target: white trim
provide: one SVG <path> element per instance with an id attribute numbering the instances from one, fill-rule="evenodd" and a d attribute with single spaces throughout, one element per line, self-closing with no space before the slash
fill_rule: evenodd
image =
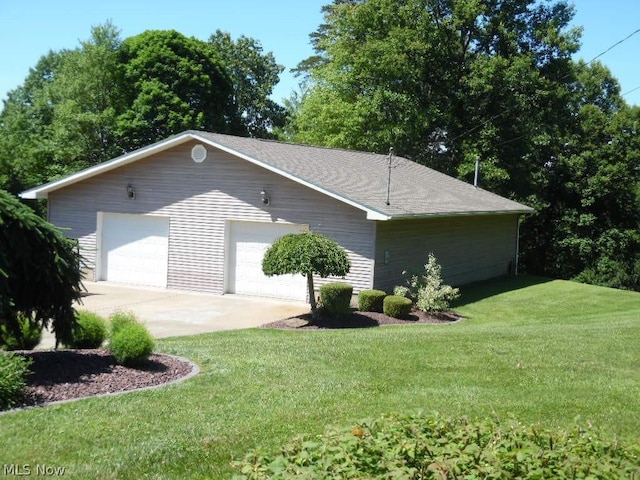
<path id="1" fill-rule="evenodd" d="M 298 177 L 252 157 L 239 152 L 235 150 L 203 137 L 196 137 L 199 139 L 222 151 L 243 159 L 253 164 L 261 167 L 291 180 L 302 185 L 324 194 L 354 207 L 367 213 L 367 219 L 372 220 L 389 220 L 391 217 L 346 198 L 310 182 L 303 180 Z"/>
<path id="2" fill-rule="evenodd" d="M 307 187 L 331 197 L 365 212 L 368 220 L 388 220 L 392 217 L 367 207 L 312 183 L 308 182 L 248 155 L 243 154 L 238 151 L 192 132 L 187 132 L 159 142 L 98 165 L 86 169 L 61 179 L 31 189 L 19 194 L 22 199 L 47 199 L 49 193 L 72 184 L 95 176 L 134 162 L 160 152 L 187 142 L 191 140 L 197 140 L 210 145 L 215 148 L 252 163 Z"/>
<path id="3" fill-rule="evenodd" d="M 111 160 L 83 170 L 63 178 L 28 190 L 19 194 L 19 197 L 26 199 L 44 199 L 48 198 L 48 193 L 78 182 L 115 169 L 181 144 L 186 142 L 194 138 L 193 134 L 187 133 L 147 146 Z"/>
<path id="4" fill-rule="evenodd" d="M 394 216 L 385 214 L 349 199 L 313 183 L 304 180 L 298 177 L 250 156 L 239 152 L 193 132 L 186 132 L 164 140 L 114 159 L 84 170 L 63 178 L 20 193 L 20 197 L 26 199 L 47 199 L 50 192 L 93 177 L 187 142 L 191 140 L 196 140 L 210 145 L 215 148 L 247 161 L 293 181 L 365 212 L 368 220 L 385 221 L 395 219 L 402 219 L 470 215 L 524 214 L 533 212 L 533 209 L 525 210 L 478 212 L 459 212 Z"/>
<path id="5" fill-rule="evenodd" d="M 94 281 L 99 281 L 102 277 L 102 273 L 103 267 L 102 262 L 103 232 L 104 212 L 99 211 L 97 214 L 96 243 L 95 257 L 94 264 Z"/>
<path id="6" fill-rule="evenodd" d="M 518 216 L 516 220 L 516 240 L 515 259 L 514 276 L 518 276 L 519 262 L 519 247 L 520 225 L 520 216 Z"/>

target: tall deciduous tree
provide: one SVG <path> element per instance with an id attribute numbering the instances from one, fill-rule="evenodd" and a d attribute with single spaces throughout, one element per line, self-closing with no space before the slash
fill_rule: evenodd
<path id="1" fill-rule="evenodd" d="M 124 70 L 124 84 L 127 109 L 118 119 L 118 134 L 126 143 L 127 149 L 138 148 L 187 129 L 195 129 L 225 133 L 237 133 L 239 121 L 233 107 L 231 82 L 211 45 L 198 39 L 186 37 L 178 32 L 172 31 L 148 31 L 125 40 L 120 50 L 120 60 Z"/>
<path id="2" fill-rule="evenodd" d="M 218 30 L 208 40 L 221 60 L 232 82 L 234 100 L 241 122 L 250 137 L 269 138 L 273 136 L 274 129 L 284 127 L 285 109 L 270 98 L 274 87 L 279 82 L 279 75 L 284 67 L 277 63 L 272 53 L 264 53 L 260 42 L 249 37 L 241 36 L 234 42 L 229 33 Z"/>
<path id="3" fill-rule="evenodd" d="M 291 105 L 293 110 L 287 130 L 296 141 L 384 152 L 392 145 L 401 154 L 445 172 L 472 181 L 476 159 L 480 159 L 480 186 L 536 207 L 537 212 L 522 224 L 524 266 L 539 273 L 629 288 L 638 288 L 638 236 L 640 207 L 637 163 L 640 151 L 632 133 L 637 129 L 636 112 L 624 105 L 616 79 L 599 63 L 574 62 L 571 57 L 579 47 L 580 28 L 569 28 L 575 10 L 565 1 L 511 0 L 335 0 L 324 8 L 325 22 L 311 35 L 316 53 L 297 67 L 309 89 Z"/>
<path id="4" fill-rule="evenodd" d="M 58 69 L 53 87 L 56 101 L 53 135 L 57 149 L 58 163 L 66 163 L 65 168 L 59 173 L 64 174 L 71 170 L 75 170 L 93 165 L 123 153 L 123 149 L 115 135 L 116 118 L 125 109 L 125 99 L 123 95 L 123 70 L 118 58 L 122 42 L 119 31 L 111 22 L 91 28 L 91 39 L 81 42 L 79 48 L 70 52 Z"/>
<path id="5" fill-rule="evenodd" d="M 41 58 L 22 85 L 10 93 L 0 114 L 0 186 L 14 193 L 84 168 L 187 129 L 197 129 L 242 135 L 272 136 L 272 130 L 283 123 L 283 109 L 268 98 L 281 70 L 271 53 L 263 53 L 258 41 L 242 36 L 236 43 L 226 34 L 218 31 L 209 42 L 186 37 L 175 31 L 149 31 L 123 41 L 117 28 L 109 22 L 92 28 L 90 38 L 75 49 L 49 53 Z"/>

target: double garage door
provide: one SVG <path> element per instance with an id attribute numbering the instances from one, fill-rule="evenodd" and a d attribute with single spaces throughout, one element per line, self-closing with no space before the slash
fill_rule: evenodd
<path id="1" fill-rule="evenodd" d="M 160 216 L 104 213 L 101 216 L 101 246 L 99 258 L 98 279 L 133 285 L 140 285 L 167 288 L 169 257 L 169 218 Z M 227 272 L 226 285 L 226 292 L 248 295 L 270 297 L 305 301 L 306 295 L 306 279 L 301 275 L 289 275 L 266 277 L 262 272 L 262 259 L 267 248 L 278 238 L 288 233 L 296 233 L 302 230 L 302 225 L 255 222 L 232 221 L 227 223 L 228 239 L 225 267 Z"/>

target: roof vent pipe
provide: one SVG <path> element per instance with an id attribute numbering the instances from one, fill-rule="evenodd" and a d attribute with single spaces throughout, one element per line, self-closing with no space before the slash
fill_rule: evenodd
<path id="1" fill-rule="evenodd" d="M 478 182 L 479 164 L 479 157 L 476 157 L 475 166 L 474 185 L 475 188 L 479 187 L 478 186 Z"/>
<path id="2" fill-rule="evenodd" d="M 390 146 L 389 150 L 388 161 L 388 175 L 387 194 L 386 205 L 390 205 L 390 183 L 391 175 L 392 163 L 392 159 L 394 155 L 394 148 Z"/>

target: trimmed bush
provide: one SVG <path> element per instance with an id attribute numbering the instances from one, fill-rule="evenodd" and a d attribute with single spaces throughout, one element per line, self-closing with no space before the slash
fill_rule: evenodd
<path id="1" fill-rule="evenodd" d="M 107 324 L 105 319 L 96 313 L 85 310 L 81 310 L 76 312 L 77 327 L 72 332 L 71 341 L 66 344 L 67 348 L 84 349 L 95 349 L 100 347 L 107 337 Z"/>
<path id="2" fill-rule="evenodd" d="M 320 286 L 320 296 L 322 307 L 322 311 L 330 317 L 335 319 L 349 315 L 351 312 L 350 304 L 353 291 L 352 285 L 340 282 L 333 282 Z"/>
<path id="3" fill-rule="evenodd" d="M 139 323 L 135 313 L 128 311 L 117 311 L 111 315 L 109 319 L 110 323 L 110 335 L 111 337 L 117 333 L 121 328 L 127 325 L 135 324 Z"/>
<path id="4" fill-rule="evenodd" d="M 360 311 L 373 312 L 383 312 L 383 302 L 386 295 L 385 291 L 377 290 L 364 290 L 359 293 L 358 298 L 358 308 Z"/>
<path id="5" fill-rule="evenodd" d="M 29 367 L 32 362 L 31 360 L 12 353 L 0 353 L 0 410 L 5 410 L 18 405 L 24 396 L 24 390 L 26 386 L 26 376 L 30 374 Z"/>
<path id="6" fill-rule="evenodd" d="M 145 326 L 138 322 L 122 324 L 111 337 L 109 347 L 112 354 L 121 365 L 133 366 L 141 363 L 148 359 L 154 348 L 154 342 L 153 338 Z"/>
<path id="7" fill-rule="evenodd" d="M 31 350 L 39 344 L 41 340 L 43 327 L 41 323 L 34 322 L 23 314 L 19 314 L 17 318 L 19 329 L 19 333 L 14 332 L 8 325 L 0 323 L 0 349 L 9 351 L 16 350 Z"/>
<path id="8" fill-rule="evenodd" d="M 231 464 L 240 472 L 233 478 L 244 479 L 336 478 L 345 479 L 381 478 L 426 479 L 470 478 L 477 479 L 504 478 L 535 478 L 544 479 L 559 478 L 628 479 L 637 478 L 640 471 L 640 446 L 602 439 L 596 431 L 578 428 L 568 432 L 546 430 L 536 427 L 490 420 L 475 422 L 464 419 L 451 419 L 434 416 L 415 415 L 384 417 L 345 428 L 333 429 L 311 438 L 298 437 L 272 455 L 260 451 L 250 452 L 243 461 Z"/>
<path id="9" fill-rule="evenodd" d="M 383 312 L 384 314 L 392 317 L 401 319 L 407 317 L 411 311 L 412 305 L 412 301 L 408 298 L 400 296 L 395 295 L 391 295 L 384 298 L 383 303 Z"/>

